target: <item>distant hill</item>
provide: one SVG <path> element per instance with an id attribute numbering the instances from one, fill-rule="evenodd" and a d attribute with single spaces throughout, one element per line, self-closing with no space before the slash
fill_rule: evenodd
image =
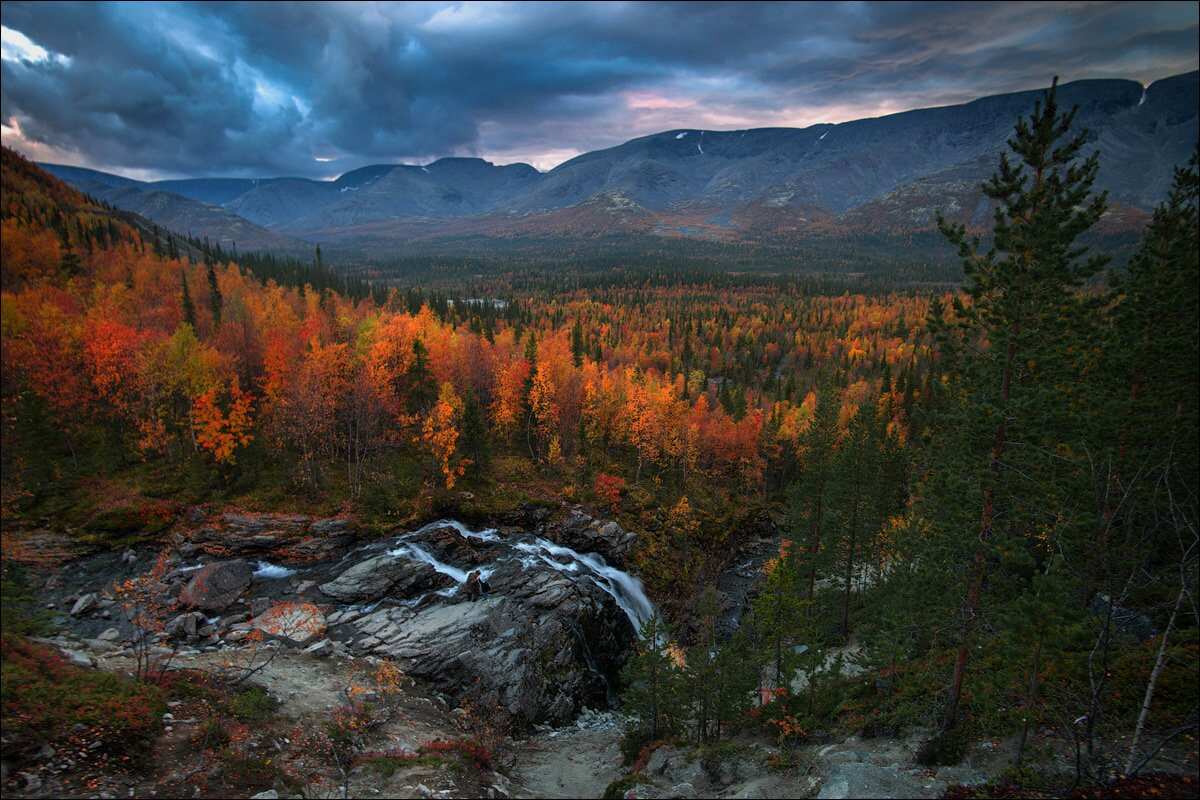
<path id="1" fill-rule="evenodd" d="M 615 147 L 582 154 L 543 174 L 525 164 L 498 166 L 477 158 L 444 158 L 427 165 L 373 165 L 325 182 L 296 178 L 178 180 L 144 183 L 89 170 L 45 165 L 55 174 L 106 201 L 133 209 L 172 228 L 284 250 L 303 240 L 350 247 L 363 254 L 484 252 L 495 246 L 536 250 L 620 235 L 764 247 L 782 253 L 802 251 L 806 243 L 865 237 L 900 237 L 900 242 L 933 230 L 938 212 L 983 231 L 992 213 L 978 186 L 991 173 L 1018 116 L 1029 113 L 1042 92 L 1037 90 L 986 97 L 966 104 L 919 110 L 837 124 L 730 131 L 679 129 L 638 138 Z M 1199 73 L 1191 72 L 1143 86 L 1127 80 L 1082 80 L 1059 87 L 1059 104 L 1080 106 L 1076 124 L 1090 130 L 1092 144 L 1102 152 L 1099 188 L 1109 191 L 1112 210 L 1100 227 L 1105 235 L 1137 232 L 1165 193 L 1174 168 L 1186 161 L 1200 136 L 1197 119 Z M 165 192 L 181 199 L 175 204 L 159 196 Z"/>
<path id="2" fill-rule="evenodd" d="M 220 204 L 197 198 L 204 197 L 235 199 L 244 194 L 246 187 L 238 186 L 239 179 L 203 179 L 147 183 L 90 169 L 60 165 L 41 164 L 48 172 L 91 196 L 117 207 L 137 214 L 169 230 L 219 244 L 227 250 L 235 247 L 242 251 L 272 252 L 297 256 L 310 254 L 314 246 L 300 239 L 270 230 L 248 220 Z"/>

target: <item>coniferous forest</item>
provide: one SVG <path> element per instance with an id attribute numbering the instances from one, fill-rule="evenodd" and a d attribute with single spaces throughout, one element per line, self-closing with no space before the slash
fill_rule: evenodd
<path id="1" fill-rule="evenodd" d="M 352 796 L 445 784 L 455 796 L 539 796 L 523 744 L 565 722 L 621 752 L 593 797 L 707 796 L 764 774 L 760 797 L 815 794 L 829 748 L 909 746 L 902 763 L 945 797 L 1182 796 L 1196 792 L 1200 642 L 1198 595 L 1200 160 L 1181 164 L 1133 248 L 1116 258 L 1092 236 L 1113 206 L 1096 182 L 1105 159 L 1052 85 L 1020 116 L 982 189 L 993 217 L 985 227 L 939 217 L 940 248 L 957 266 L 869 273 L 734 272 L 676 264 L 595 270 L 569 264 L 440 271 L 439 280 L 340 268 L 314 248 L 311 259 L 246 251 L 161 227 L 74 189 L 6 147 L 2 161 L 3 688 L 5 796 L 156 789 L 163 796 Z M 425 616 L 465 606 L 501 610 L 428 629 L 463 653 L 426 655 Z M 326 682 L 337 683 L 333 704 L 312 717 L 281 709 Z M 318 667 L 287 695 L 267 678 L 306 654 Z M 506 665 L 478 666 L 468 654 L 517 635 Z M 916 783 L 873 789 L 903 797 Z"/>

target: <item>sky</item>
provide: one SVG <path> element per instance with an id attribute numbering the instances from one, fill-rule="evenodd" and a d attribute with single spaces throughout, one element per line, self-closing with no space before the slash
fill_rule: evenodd
<path id="1" fill-rule="evenodd" d="M 838 122 L 1046 86 L 1050 79 L 1123 78 L 1145 83 L 1198 68 L 1198 2 L 1084 3 L 482 3 L 30 3 L 5 1 L 0 8 L 0 131 L 4 143 L 35 159 L 88 166 L 137 178 L 293 175 L 325 179 L 370 163 L 424 163 L 449 155 L 480 156 L 496 163 L 527 162 L 544 171 L 578 154 L 672 128 L 736 129 Z"/>

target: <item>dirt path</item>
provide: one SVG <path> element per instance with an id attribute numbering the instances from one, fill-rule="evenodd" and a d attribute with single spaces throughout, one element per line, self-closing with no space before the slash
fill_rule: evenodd
<path id="1" fill-rule="evenodd" d="M 538 734 L 518 744 L 512 777 L 514 796 L 525 798 L 600 798 L 611 782 L 625 775 L 618 743 L 622 731 L 614 724 L 603 723 L 592 727 L 559 729 Z"/>

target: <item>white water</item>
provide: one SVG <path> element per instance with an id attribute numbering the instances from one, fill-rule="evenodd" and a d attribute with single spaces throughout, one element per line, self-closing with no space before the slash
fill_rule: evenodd
<path id="1" fill-rule="evenodd" d="M 561 572 L 578 573 L 581 567 L 589 571 L 588 576 L 597 586 L 610 595 L 626 615 L 639 635 L 643 625 L 655 612 L 652 604 L 646 595 L 641 580 L 607 564 L 603 558 L 595 554 L 582 554 L 567 547 L 555 544 L 539 537 L 532 537 L 532 542 L 515 542 L 513 547 L 519 551 L 538 557 L 549 566 Z M 568 559 L 567 563 L 559 562 L 556 558 Z"/>
<path id="2" fill-rule="evenodd" d="M 257 567 L 253 573 L 254 577 L 269 579 L 280 579 L 289 577 L 295 573 L 295 570 L 277 565 L 272 564 L 269 562 L 261 560 L 257 562 Z"/>
<path id="3" fill-rule="evenodd" d="M 402 537 L 401 540 L 412 538 L 423 534 L 431 530 L 443 527 L 450 527 L 457 531 L 460 536 L 469 539 L 475 539 L 486 542 L 497 542 L 501 540 L 494 529 L 490 528 L 479 531 L 473 531 L 458 521 L 449 519 L 442 519 L 425 525 L 413 532 Z"/>
<path id="4" fill-rule="evenodd" d="M 540 562 L 560 572 L 586 576 L 603 591 L 612 597 L 630 621 L 639 636 L 643 625 L 656 612 L 640 580 L 633 576 L 610 565 L 598 554 L 582 554 L 572 549 L 535 536 L 511 541 L 512 549 L 526 555 L 517 557 L 524 568 L 531 569 Z M 494 529 L 472 530 L 456 520 L 445 519 L 430 523 L 415 531 L 399 538 L 400 546 L 387 551 L 389 555 L 429 564 L 438 572 L 453 579 L 457 585 L 436 592 L 439 596 L 448 597 L 455 596 L 468 577 L 469 572 L 441 561 L 419 545 L 408 540 L 439 527 L 450 527 L 463 538 L 492 543 L 503 541 Z M 485 580 L 495 571 L 495 567 L 478 568 L 480 580 Z"/>

